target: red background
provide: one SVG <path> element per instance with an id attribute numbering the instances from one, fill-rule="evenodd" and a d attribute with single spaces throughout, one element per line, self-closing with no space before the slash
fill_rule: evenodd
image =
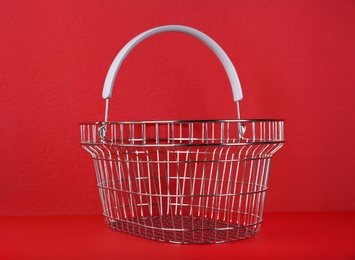
<path id="1" fill-rule="evenodd" d="M 180 24 L 193 27 L 209 35 L 221 45 L 236 66 L 244 92 L 244 99 L 241 104 L 242 118 L 285 118 L 286 145 L 273 158 L 265 211 L 355 211 L 354 166 L 355 127 L 354 106 L 355 1 L 264 1 L 257 4 L 252 1 L 156 1 L 52 1 L 38 0 L 34 1 L 3 1 L 0 5 L 0 133 L 1 137 L 0 156 L 0 215 L 41 215 L 100 214 L 100 205 L 93 166 L 89 154 L 80 147 L 79 122 L 103 121 L 104 105 L 101 95 L 104 78 L 115 55 L 134 36 L 153 27 L 169 24 Z M 143 42 L 128 56 L 118 74 L 111 107 L 111 120 L 168 119 L 212 119 L 235 118 L 235 108 L 227 77 L 216 57 L 202 43 L 187 35 L 171 33 L 157 35 Z"/>

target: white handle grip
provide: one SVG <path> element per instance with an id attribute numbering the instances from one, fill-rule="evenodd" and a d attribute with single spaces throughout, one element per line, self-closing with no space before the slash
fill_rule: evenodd
<path id="1" fill-rule="evenodd" d="M 200 40 L 212 50 L 219 59 L 223 66 L 229 78 L 233 93 L 234 101 L 238 101 L 242 99 L 242 91 L 238 76 L 236 71 L 231 61 L 224 51 L 215 41 L 205 34 L 195 29 L 189 27 L 178 25 L 168 25 L 151 29 L 140 34 L 127 43 L 121 50 L 115 58 L 111 65 L 105 80 L 103 91 L 102 95 L 104 99 L 110 99 L 112 95 L 113 86 L 116 75 L 123 61 L 132 49 L 138 44 L 145 39 L 153 35 L 164 32 L 179 32 L 187 34 L 195 37 Z"/>

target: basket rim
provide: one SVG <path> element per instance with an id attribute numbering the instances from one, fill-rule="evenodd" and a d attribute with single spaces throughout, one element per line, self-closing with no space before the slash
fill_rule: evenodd
<path id="1" fill-rule="evenodd" d="M 103 146 L 109 146 L 122 147 L 149 148 L 155 148 L 157 147 L 162 148 L 181 147 L 179 148 L 186 147 L 206 147 L 223 146 L 227 147 L 240 146 L 265 145 L 277 144 L 282 145 L 287 141 L 283 138 L 282 140 L 264 141 L 242 142 L 238 142 L 232 143 L 234 142 L 225 143 L 227 142 L 205 143 L 174 143 L 164 144 L 160 143 L 154 144 L 140 144 L 136 143 L 132 144 L 126 144 L 109 140 L 103 142 L 99 140 L 93 141 L 95 140 L 84 142 L 80 142 L 80 145 L 84 146 L 88 145 Z"/>
<path id="2" fill-rule="evenodd" d="M 105 125 L 116 124 L 169 124 L 178 123 L 176 124 L 185 123 L 232 123 L 263 122 L 283 122 L 286 120 L 284 119 L 209 119 L 205 120 L 139 120 L 117 121 L 109 121 L 83 122 L 78 124 L 83 125 L 102 125 L 107 124 Z"/>

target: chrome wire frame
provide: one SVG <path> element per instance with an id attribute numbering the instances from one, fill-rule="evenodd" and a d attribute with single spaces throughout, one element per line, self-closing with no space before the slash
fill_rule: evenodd
<path id="1" fill-rule="evenodd" d="M 154 240 L 176 243 L 222 243 L 244 239 L 255 235 L 260 229 L 264 207 L 265 194 L 267 190 L 271 159 L 274 153 L 282 147 L 284 142 L 284 122 L 280 120 L 213 120 L 208 121 L 155 121 L 87 123 L 81 124 L 81 145 L 93 158 L 104 215 L 108 226 L 119 231 Z M 105 125 L 105 138 L 99 138 L 98 129 Z"/>

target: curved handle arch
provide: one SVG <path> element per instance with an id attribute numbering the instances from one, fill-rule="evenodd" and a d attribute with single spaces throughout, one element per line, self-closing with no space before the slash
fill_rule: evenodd
<path id="1" fill-rule="evenodd" d="M 192 36 L 200 40 L 213 51 L 218 58 L 222 64 L 227 74 L 232 88 L 234 101 L 240 101 L 243 97 L 240 83 L 239 78 L 236 71 L 234 66 L 229 58 L 222 48 L 211 38 L 205 34 L 195 29 L 186 26 L 176 25 L 168 25 L 154 28 L 146 31 L 140 34 L 127 43 L 120 51 L 115 58 L 111 65 L 106 77 L 102 94 L 103 99 L 110 99 L 112 96 L 112 92 L 114 84 L 115 79 L 118 71 L 122 63 L 131 50 L 142 41 L 147 38 L 156 34 L 164 32 L 179 32 L 187 34 Z"/>

